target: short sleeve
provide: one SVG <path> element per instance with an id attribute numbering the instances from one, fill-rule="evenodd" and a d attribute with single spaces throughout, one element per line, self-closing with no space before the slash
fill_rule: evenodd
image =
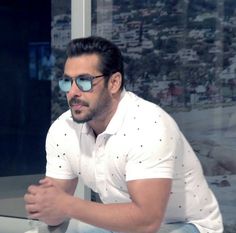
<path id="1" fill-rule="evenodd" d="M 162 119 L 158 121 L 149 122 L 143 131 L 143 132 L 140 132 L 140 136 L 136 135 L 136 141 L 133 145 L 127 156 L 126 171 L 126 180 L 146 179 L 151 178 L 171 178 L 172 180 L 177 164 L 181 162 L 183 151 L 182 141 L 179 129 L 173 119 L 166 115 L 167 119 Z M 138 130 L 142 131 L 142 129 Z"/>
<path id="2" fill-rule="evenodd" d="M 63 125 L 58 119 L 50 128 L 47 135 L 46 142 L 46 157 L 47 161 L 46 168 L 46 176 L 47 176 L 60 179 L 72 179 L 78 176 L 73 172 L 73 170 L 71 164 L 71 163 L 68 158 L 68 151 L 66 145 L 66 141 L 70 141 L 69 139 L 69 135 L 64 132 L 66 127 L 63 127 Z"/>

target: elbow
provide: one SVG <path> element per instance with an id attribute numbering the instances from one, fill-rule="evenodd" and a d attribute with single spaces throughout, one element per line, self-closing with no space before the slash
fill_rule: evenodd
<path id="1" fill-rule="evenodd" d="M 59 218 L 61 219 L 57 218 L 59 219 L 39 219 L 46 224 L 51 227 L 55 227 L 60 225 L 64 223 L 65 221 L 66 223 L 66 219 L 64 218 Z"/>
<path id="2" fill-rule="evenodd" d="M 139 232 L 140 233 L 157 233 L 159 230 L 161 225 L 161 221 L 158 219 L 152 220 L 148 219 L 147 221 L 143 222 L 143 224 L 142 224 L 137 228 L 136 229 L 135 233 Z"/>
<path id="3" fill-rule="evenodd" d="M 145 231 L 144 229 L 143 233 L 157 233 L 160 227 L 160 223 L 158 222 L 152 222 L 154 223 L 148 225 L 147 227 L 146 225 Z"/>

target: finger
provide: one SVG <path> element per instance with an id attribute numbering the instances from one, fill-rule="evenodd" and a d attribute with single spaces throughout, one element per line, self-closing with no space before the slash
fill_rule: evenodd
<path id="1" fill-rule="evenodd" d="M 28 214 L 32 214 L 36 212 L 37 212 L 36 207 L 35 209 L 33 205 L 26 204 L 28 205 L 25 205 L 25 209 Z"/>
<path id="2" fill-rule="evenodd" d="M 32 194 L 36 194 L 38 191 L 38 189 L 39 187 L 35 185 L 30 185 L 27 190 L 28 192 L 28 193 Z"/>
<path id="3" fill-rule="evenodd" d="M 38 220 L 41 216 L 42 215 L 38 212 L 30 212 L 32 213 L 28 213 L 28 218 Z"/>
<path id="4" fill-rule="evenodd" d="M 49 188 L 55 186 L 52 184 L 48 183 L 44 183 L 39 186 L 42 188 Z"/>
<path id="5" fill-rule="evenodd" d="M 31 204 L 35 203 L 35 195 L 34 195 L 27 193 L 24 195 L 24 200 L 27 204 Z"/>
<path id="6" fill-rule="evenodd" d="M 44 186 L 52 186 L 54 184 L 52 180 L 50 178 L 46 177 L 46 178 L 40 180 L 39 183 Z"/>
<path id="7" fill-rule="evenodd" d="M 40 212 L 39 211 L 39 210 L 35 204 L 26 204 L 25 207 L 25 209 L 28 214 L 29 215 L 35 214 Z"/>

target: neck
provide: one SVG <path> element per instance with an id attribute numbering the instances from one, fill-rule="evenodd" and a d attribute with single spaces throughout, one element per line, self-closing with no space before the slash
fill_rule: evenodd
<path id="1" fill-rule="evenodd" d="M 113 98 L 110 106 L 108 110 L 106 111 L 99 117 L 88 122 L 88 125 L 93 129 L 95 136 L 96 136 L 100 134 L 105 131 L 105 130 L 115 113 L 117 109 L 120 99 L 120 95 L 115 98 Z"/>

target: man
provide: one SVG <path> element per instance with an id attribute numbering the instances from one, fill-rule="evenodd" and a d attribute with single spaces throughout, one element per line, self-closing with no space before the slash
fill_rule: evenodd
<path id="1" fill-rule="evenodd" d="M 64 75 L 59 81 L 59 86 L 66 94 L 70 110 L 61 115 L 52 125 L 49 130 L 46 143 L 47 161 L 46 178 L 40 181 L 40 186 L 31 185 L 25 197 L 26 209 L 30 218 L 39 219 L 49 225 L 58 225 L 67 219 L 77 219 L 80 224 L 76 232 L 118 232 L 153 233 L 157 232 L 188 233 L 223 233 L 221 216 L 217 202 L 203 175 L 199 161 L 190 146 L 174 121 L 168 114 L 155 104 L 148 102 L 129 92 L 124 89 L 123 59 L 120 50 L 109 41 L 99 37 L 89 37 L 80 39 L 74 39 L 69 43 L 64 70 Z M 102 203 L 97 203 L 81 199 L 73 196 L 79 178 L 83 180 L 85 184 L 100 195 Z M 87 226 L 87 231 L 80 226 Z"/>

